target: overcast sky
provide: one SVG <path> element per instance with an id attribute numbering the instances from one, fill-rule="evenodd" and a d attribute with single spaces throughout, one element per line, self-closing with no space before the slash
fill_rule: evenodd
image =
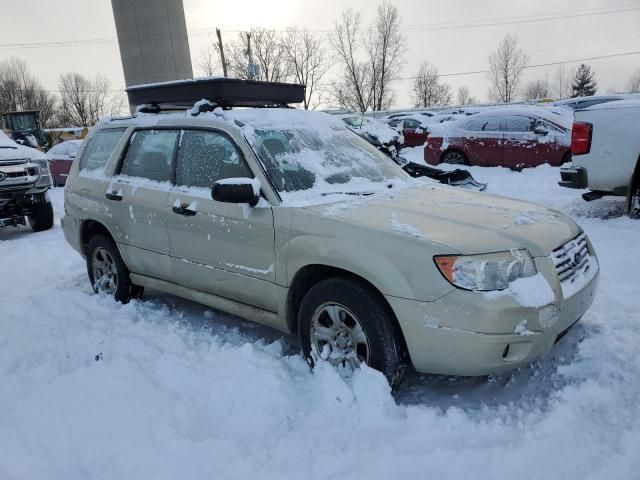
<path id="1" fill-rule="evenodd" d="M 467 84 L 473 95 L 482 100 L 487 98 L 488 82 L 484 73 L 455 75 L 487 69 L 487 57 L 506 33 L 516 34 L 521 46 L 529 55 L 531 65 L 622 54 L 640 51 L 640 0 L 445 0 L 394 0 L 399 10 L 408 48 L 402 73 L 403 78 L 415 75 L 418 65 L 425 60 L 430 61 L 454 88 Z M 124 82 L 110 0 L 0 0 L 0 60 L 15 56 L 25 60 L 47 89 L 56 90 L 58 75 L 70 71 L 91 75 L 102 72 L 111 80 L 114 90 L 123 88 Z M 291 26 L 305 27 L 322 35 L 330 31 L 336 18 L 347 8 L 359 9 L 366 25 L 374 17 L 376 1 L 366 0 L 287 1 L 283 0 L 184 0 L 191 52 L 197 76 L 197 59 L 205 45 L 215 37 L 214 27 L 222 28 L 224 38 L 236 37 L 238 31 L 254 26 L 281 30 Z M 640 67 L 640 54 L 585 60 L 595 71 L 600 93 L 623 89 L 632 73 Z M 411 80 L 400 80 L 395 85 L 397 107 L 409 106 Z M 556 66 L 530 68 L 525 71 L 524 81 L 553 76 Z M 582 62 L 573 62 L 565 65 L 570 69 Z"/>

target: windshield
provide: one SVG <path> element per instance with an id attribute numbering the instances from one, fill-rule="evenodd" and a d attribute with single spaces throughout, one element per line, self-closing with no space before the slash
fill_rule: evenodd
<path id="1" fill-rule="evenodd" d="M 36 119 L 33 114 L 18 114 L 16 115 L 7 116 L 7 122 L 10 126 L 11 129 L 17 132 L 25 132 L 32 131 L 37 129 Z"/>
<path id="2" fill-rule="evenodd" d="M 332 131 L 331 135 L 325 138 L 310 130 L 292 129 L 288 130 L 256 129 L 251 142 L 272 182 L 283 198 L 290 192 L 305 192 L 311 196 L 315 194 L 324 195 L 335 193 L 367 193 L 387 186 L 394 180 L 407 180 L 406 174 L 387 157 L 370 144 L 355 134 L 345 129 Z"/>

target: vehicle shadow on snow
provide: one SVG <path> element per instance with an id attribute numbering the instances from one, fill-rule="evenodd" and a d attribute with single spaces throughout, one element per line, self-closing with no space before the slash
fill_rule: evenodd
<path id="1" fill-rule="evenodd" d="M 592 201 L 573 205 L 569 213 L 570 215 L 587 218 L 612 219 L 620 218 L 627 215 L 627 205 L 625 197 L 608 197 Z"/>
<path id="2" fill-rule="evenodd" d="M 472 412 L 488 407 L 508 406 L 514 404 L 523 407 L 544 409 L 556 392 L 573 381 L 558 372 L 559 367 L 576 361 L 579 344 L 587 336 L 594 333 L 579 323 L 544 357 L 531 365 L 503 375 L 476 377 L 464 377 L 420 374 L 411 370 L 402 384 L 394 390 L 393 395 L 397 403 L 403 405 L 423 405 L 444 410 L 453 407 Z M 143 297 L 143 302 L 148 302 L 157 308 L 168 308 L 179 317 L 178 321 L 195 330 L 215 335 L 234 345 L 240 345 L 248 342 L 281 343 L 283 356 L 301 354 L 297 337 L 285 335 L 274 329 L 251 322 L 169 294 L 148 290 Z"/>

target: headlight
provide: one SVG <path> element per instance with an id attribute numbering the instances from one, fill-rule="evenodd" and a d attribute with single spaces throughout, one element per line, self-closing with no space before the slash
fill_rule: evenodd
<path id="1" fill-rule="evenodd" d="M 466 290 L 483 291 L 502 290 L 508 288 L 509 283 L 521 278 L 532 276 L 537 273 L 533 259 L 528 251 L 524 249 L 515 249 L 510 251 L 473 255 L 435 256 L 434 260 L 439 270 L 446 279 L 455 286 Z"/>
<path id="2" fill-rule="evenodd" d="M 39 165 L 40 169 L 40 177 L 36 183 L 36 187 L 41 187 L 48 186 L 52 184 L 51 174 L 49 168 L 47 159 L 39 159 L 31 161 Z"/>

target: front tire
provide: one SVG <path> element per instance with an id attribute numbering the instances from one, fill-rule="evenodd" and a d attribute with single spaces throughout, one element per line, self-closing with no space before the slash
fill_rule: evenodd
<path id="1" fill-rule="evenodd" d="M 122 303 L 128 303 L 129 299 L 141 297 L 144 288 L 131 283 L 130 273 L 123 261 L 116 246 L 112 240 L 103 235 L 95 235 L 89 242 L 86 249 L 87 270 L 90 282 L 95 293 L 107 295 Z"/>
<path id="2" fill-rule="evenodd" d="M 54 214 L 52 204 L 47 202 L 48 203 L 39 203 L 34 205 L 32 213 L 28 218 L 31 228 L 37 232 L 44 231 L 52 228 L 54 221 Z"/>
<path id="3" fill-rule="evenodd" d="M 407 368 L 408 355 L 399 329 L 389 309 L 369 287 L 358 282 L 343 278 L 332 278 L 318 283 L 307 292 L 301 303 L 298 315 L 298 330 L 303 352 L 313 362 L 312 351 L 345 373 L 350 373 L 363 363 L 382 372 L 387 378 L 391 386 L 397 385 L 403 378 Z"/>

